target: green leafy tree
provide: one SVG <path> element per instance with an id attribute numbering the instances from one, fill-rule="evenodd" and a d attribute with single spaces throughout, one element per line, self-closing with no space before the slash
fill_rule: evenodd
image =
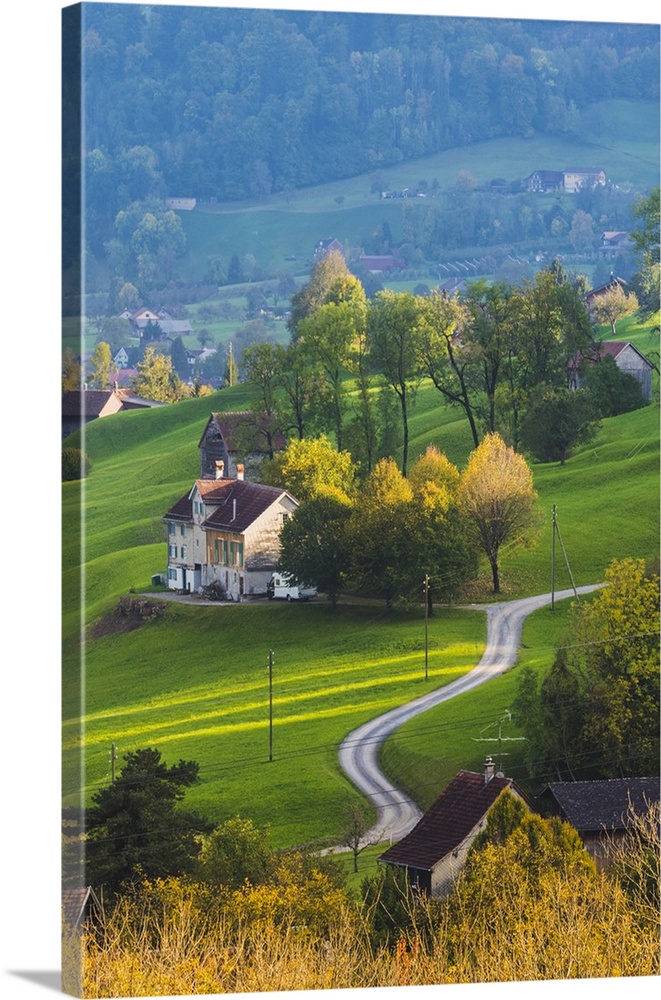
<path id="1" fill-rule="evenodd" d="M 633 207 L 634 216 L 641 222 L 631 231 L 631 237 L 638 253 L 644 262 L 660 264 L 660 190 L 658 186 L 648 196 L 637 199 Z"/>
<path id="2" fill-rule="evenodd" d="M 613 357 L 606 355 L 595 364 L 587 365 L 583 378 L 583 385 L 593 401 L 598 417 L 608 417 L 630 412 L 644 406 L 646 402 L 640 382 L 631 374 L 619 369 Z"/>
<path id="3" fill-rule="evenodd" d="M 512 290 L 502 282 L 489 285 L 481 281 L 470 285 L 463 299 L 468 315 L 464 335 L 465 351 L 471 363 L 467 378 L 474 395 L 473 411 L 479 416 L 489 432 L 496 432 L 496 402 L 498 390 L 507 377 L 510 385 L 517 381 L 516 357 L 518 342 L 514 311 L 511 304 Z M 515 416 L 514 427 L 518 423 Z"/>
<path id="4" fill-rule="evenodd" d="M 326 595 L 334 608 L 347 581 L 351 565 L 351 537 L 348 529 L 352 510 L 352 502 L 340 488 L 329 486 L 320 486 L 309 498 L 302 503 L 293 516 L 284 524 L 280 535 L 281 551 L 278 564 L 281 570 L 300 584 L 316 587 Z"/>
<path id="5" fill-rule="evenodd" d="M 318 405 L 325 391 L 320 373 L 315 365 L 311 365 L 304 344 L 299 341 L 293 341 L 286 348 L 278 344 L 278 351 L 281 358 L 279 382 L 283 393 L 284 403 L 283 412 L 284 420 L 288 428 L 296 431 L 299 439 L 303 439 L 309 429 L 319 423 L 319 412 Z"/>
<path id="6" fill-rule="evenodd" d="M 519 723 L 535 752 L 529 766 L 533 774 L 553 772 L 559 776 L 607 778 L 658 773 L 659 709 L 658 665 L 659 647 L 659 575 L 648 573 L 642 560 L 626 559 L 612 562 L 605 573 L 606 587 L 591 601 L 574 606 L 566 646 L 558 650 L 554 663 L 540 684 L 528 674 L 523 675 L 514 707 Z"/>
<path id="7" fill-rule="evenodd" d="M 347 277 L 350 273 L 343 256 L 339 251 L 331 251 L 315 264 L 312 270 L 309 281 L 298 291 L 293 294 L 291 300 L 290 318 L 288 324 L 294 338 L 298 336 L 298 327 L 301 321 L 312 314 L 320 307 L 330 301 L 328 297 L 332 287 L 339 278 Z"/>
<path id="8" fill-rule="evenodd" d="M 237 816 L 227 820 L 202 837 L 202 842 L 195 873 L 201 880 L 216 886 L 220 885 L 234 889 L 239 889 L 246 883 L 256 885 L 265 883 L 275 868 L 275 856 L 268 844 L 268 830 L 256 828 L 252 820 Z"/>
<path id="9" fill-rule="evenodd" d="M 339 448 L 343 447 L 344 385 L 349 363 L 350 348 L 357 334 L 358 327 L 361 322 L 361 310 L 350 302 L 329 302 L 322 305 L 309 316 L 301 320 L 297 328 L 297 344 L 301 344 L 312 368 L 316 367 L 325 386 L 317 405 L 327 412 L 327 425 L 332 428 Z"/>
<path id="10" fill-rule="evenodd" d="M 566 385 L 569 360 L 593 348 L 592 328 L 590 318 L 578 288 L 569 281 L 562 268 L 553 266 L 537 274 L 533 282 L 525 282 L 521 288 L 515 289 L 511 299 L 512 319 L 517 329 L 517 360 L 520 367 L 520 384 L 528 394 L 542 383 L 554 386 Z"/>
<path id="11" fill-rule="evenodd" d="M 596 435 L 599 425 L 593 399 L 590 393 L 584 389 L 550 388 L 540 386 L 528 407 L 521 426 L 521 439 L 524 446 L 540 462 L 559 462 L 562 466 L 576 445 L 589 442 Z"/>
<path id="12" fill-rule="evenodd" d="M 246 346 L 242 354 L 241 363 L 245 379 L 254 389 L 251 411 L 253 416 L 253 426 L 263 439 L 265 452 L 270 460 L 274 458 L 276 437 L 282 430 L 283 421 L 278 393 L 280 382 L 282 358 L 275 344 L 265 341 Z"/>
<path id="13" fill-rule="evenodd" d="M 636 249 L 640 270 L 634 277 L 641 309 L 644 315 L 650 315 L 659 311 L 660 295 L 660 233 L 659 187 L 655 187 L 648 197 L 638 199 L 634 204 L 634 215 L 640 222 L 630 233 Z"/>
<path id="14" fill-rule="evenodd" d="M 422 300 L 409 293 L 400 293 L 384 290 L 376 295 L 370 306 L 368 314 L 368 342 L 370 355 L 374 368 L 396 395 L 399 403 L 403 436 L 402 451 L 402 474 L 406 475 L 408 460 L 409 434 L 409 412 L 415 397 L 415 392 L 422 378 L 419 357 L 419 333 L 422 322 Z"/>
<path id="15" fill-rule="evenodd" d="M 384 597 L 387 608 L 391 605 L 394 598 L 402 595 L 402 580 L 405 575 L 407 539 L 402 527 L 406 520 L 413 494 L 412 487 L 399 470 L 393 458 L 384 458 L 379 461 L 366 479 L 358 502 L 353 513 L 349 527 L 353 557 L 352 576 L 363 591 Z"/>
<path id="16" fill-rule="evenodd" d="M 469 534 L 487 557 L 492 573 L 494 594 L 500 592 L 499 560 L 502 547 L 532 544 L 538 522 L 537 507 L 537 495 L 533 487 L 532 474 L 524 458 L 506 445 L 499 434 L 488 434 L 470 456 L 466 467 L 461 476 L 458 495 L 460 508 L 466 518 Z"/>
<path id="17" fill-rule="evenodd" d="M 198 834 L 209 827 L 205 821 L 178 808 L 186 789 L 198 782 L 199 766 L 195 761 L 181 761 L 168 767 L 155 747 L 126 753 L 124 766 L 114 782 L 93 794 L 92 805 L 86 812 L 86 842 L 87 876 L 91 884 L 112 893 L 117 893 L 123 884 L 138 879 L 163 877 L 191 872 L 199 850 Z"/>
<path id="18" fill-rule="evenodd" d="M 460 478 L 457 468 L 435 446 L 429 446 L 426 451 L 411 467 L 408 478 L 413 494 L 403 525 L 408 544 L 401 557 L 402 582 L 406 581 L 409 592 L 419 594 L 420 584 L 425 576 L 429 577 L 428 595 L 429 611 L 433 611 L 432 598 L 450 601 L 458 597 L 465 582 L 473 577 L 477 570 L 477 550 L 469 541 L 465 523 L 458 505 L 458 489 Z"/>
<path id="19" fill-rule="evenodd" d="M 479 439 L 473 401 L 470 390 L 470 375 L 476 363 L 476 352 L 465 348 L 456 335 L 464 329 L 467 317 L 466 312 L 458 302 L 434 291 L 427 298 L 422 308 L 422 320 L 418 345 L 418 355 L 421 371 L 430 378 L 436 388 L 449 403 L 458 405 L 463 409 L 470 426 L 474 447 L 478 445 Z"/>

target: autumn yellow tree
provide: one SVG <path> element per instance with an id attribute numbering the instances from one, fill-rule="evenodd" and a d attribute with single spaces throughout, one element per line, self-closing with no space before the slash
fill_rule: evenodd
<path id="1" fill-rule="evenodd" d="M 594 316 L 599 324 L 610 324 L 612 335 L 616 336 L 616 325 L 617 321 L 631 315 L 637 311 L 639 307 L 638 300 L 634 292 L 626 293 L 620 283 L 615 283 L 596 300 L 594 307 Z"/>
<path id="2" fill-rule="evenodd" d="M 487 557 L 492 571 L 494 593 L 500 593 L 499 558 L 503 546 L 530 544 L 534 540 L 539 519 L 536 492 L 533 487 L 532 473 L 524 458 L 505 443 L 498 433 L 487 434 L 478 447 L 472 452 L 459 484 L 459 505 L 466 518 L 469 532 Z"/>

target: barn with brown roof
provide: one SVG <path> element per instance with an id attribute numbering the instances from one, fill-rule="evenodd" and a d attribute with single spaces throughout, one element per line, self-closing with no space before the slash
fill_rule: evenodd
<path id="1" fill-rule="evenodd" d="M 496 773 L 492 758 L 487 758 L 483 773 L 461 770 L 425 813 L 411 832 L 381 855 L 378 861 L 405 869 L 409 882 L 420 890 L 433 896 L 443 896 L 448 892 L 461 869 L 473 841 L 485 824 L 489 812 L 504 791 L 509 791 L 523 801 L 532 810 L 532 804 L 515 782 L 501 773 Z"/>
<path id="2" fill-rule="evenodd" d="M 236 477 L 237 464 L 242 464 L 250 476 L 264 459 L 274 452 L 285 447 L 286 441 L 282 434 L 271 431 L 266 414 L 259 419 L 251 411 L 223 411 L 212 412 L 199 442 L 200 454 L 200 470 L 203 477 L 215 477 L 216 462 L 223 461 L 226 476 Z"/>

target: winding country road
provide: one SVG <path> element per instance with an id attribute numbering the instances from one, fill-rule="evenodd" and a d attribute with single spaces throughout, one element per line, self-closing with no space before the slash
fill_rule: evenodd
<path id="1" fill-rule="evenodd" d="M 365 835 L 364 842 L 376 842 L 389 839 L 398 840 L 411 830 L 421 816 L 420 810 L 402 791 L 394 786 L 379 769 L 377 760 L 381 743 L 403 724 L 419 714 L 460 694 L 464 693 L 505 672 L 516 661 L 523 622 L 530 613 L 550 603 L 553 595 L 547 594 L 485 606 L 487 614 L 487 641 L 484 653 L 476 667 L 457 680 L 390 711 L 360 726 L 346 737 L 339 749 L 339 761 L 342 768 L 354 785 L 370 799 L 377 811 L 376 823 Z M 575 595 L 573 589 L 555 593 L 555 600 L 561 600 Z M 597 584 L 577 588 L 579 594 L 588 593 L 603 585 Z"/>

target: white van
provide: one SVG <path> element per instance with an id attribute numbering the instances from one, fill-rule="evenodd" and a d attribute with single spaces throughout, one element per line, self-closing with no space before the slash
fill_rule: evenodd
<path id="1" fill-rule="evenodd" d="M 317 588 L 300 587 L 291 582 L 289 578 L 285 575 L 280 573 L 273 573 L 267 587 L 267 591 L 269 599 L 284 599 L 288 601 L 295 600 L 307 600 L 317 596 Z"/>

